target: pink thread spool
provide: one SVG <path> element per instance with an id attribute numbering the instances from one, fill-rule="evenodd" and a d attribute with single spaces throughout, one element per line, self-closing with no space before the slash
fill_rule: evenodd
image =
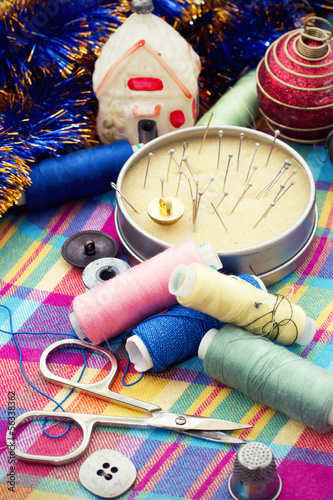
<path id="1" fill-rule="evenodd" d="M 151 315 L 156 314 L 175 304 L 178 299 L 168 291 L 168 284 L 171 273 L 177 265 L 182 264 L 198 263 L 218 269 L 222 267 L 220 259 L 209 242 L 199 247 L 194 240 L 188 239 L 177 245 L 173 246 L 138 265 L 131 268 L 115 277 L 75 298 L 73 302 L 73 311 L 70 315 L 70 320 L 75 331 L 79 338 L 87 338 L 94 344 L 98 344 L 127 330 L 132 328 Z"/>

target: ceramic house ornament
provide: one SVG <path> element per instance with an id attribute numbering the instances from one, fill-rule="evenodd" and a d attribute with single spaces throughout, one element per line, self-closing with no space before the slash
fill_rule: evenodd
<path id="1" fill-rule="evenodd" d="M 125 137 L 132 144 L 148 142 L 156 137 L 178 129 L 193 126 L 197 115 L 198 103 L 198 77 L 201 69 L 199 57 L 185 39 L 163 20 L 152 13 L 153 5 L 151 0 L 132 0 L 132 13 L 110 38 L 103 47 L 100 55 L 96 62 L 93 77 L 93 88 L 99 102 L 99 109 L 97 119 L 97 129 L 101 141 L 107 144 Z"/>

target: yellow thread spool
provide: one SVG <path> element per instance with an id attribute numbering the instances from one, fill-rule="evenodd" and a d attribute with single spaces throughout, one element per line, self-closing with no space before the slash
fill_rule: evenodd
<path id="1" fill-rule="evenodd" d="M 231 323 L 244 328 L 258 335 L 267 337 L 271 340 L 275 340 L 281 344 L 289 345 L 295 342 L 305 345 L 313 338 L 315 331 L 315 321 L 308 317 L 300 306 L 290 303 L 286 297 L 274 295 L 258 289 L 238 278 L 219 273 L 215 270 L 196 264 L 190 264 L 189 266 L 183 265 L 177 266 L 169 278 L 169 292 L 177 296 L 178 303 L 193 308 L 212 316 L 226 323 Z"/>

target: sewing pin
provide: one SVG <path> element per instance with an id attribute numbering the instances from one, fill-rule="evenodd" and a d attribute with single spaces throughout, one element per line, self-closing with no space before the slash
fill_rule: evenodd
<path id="1" fill-rule="evenodd" d="M 219 168 L 220 158 L 221 148 L 221 144 L 223 135 L 223 131 L 221 130 L 219 130 L 219 143 L 218 152 L 217 167 L 217 171 Z"/>
<path id="2" fill-rule="evenodd" d="M 275 200 L 275 202 L 279 201 L 292 186 L 295 185 L 296 181 L 295 180 L 291 180 L 289 185 Z"/>
<path id="3" fill-rule="evenodd" d="M 205 192 L 201 190 L 201 191 L 198 192 L 198 196 L 196 210 L 196 214 L 198 213 L 201 200 L 202 197 L 204 193 Z"/>
<path id="4" fill-rule="evenodd" d="M 185 159 L 185 152 L 188 147 L 188 143 L 185 141 L 183 144 L 182 159 L 181 157 L 180 167 L 181 169 L 182 164 Z"/>
<path id="5" fill-rule="evenodd" d="M 291 164 L 289 161 L 285 160 L 284 164 L 283 165 L 276 175 L 264 186 L 258 192 L 253 198 L 257 198 L 266 188 L 266 190 L 260 199 L 262 199 L 268 192 L 273 186 L 285 171 L 286 170 L 288 169 Z"/>
<path id="6" fill-rule="evenodd" d="M 117 191 L 117 192 L 126 203 L 138 214 L 140 213 L 134 208 L 134 207 L 125 197 L 118 188 L 116 184 L 112 182 L 110 183 L 111 187 Z"/>
<path id="7" fill-rule="evenodd" d="M 193 197 L 194 203 L 193 211 L 194 209 L 193 215 L 194 231 L 196 227 L 196 222 L 197 214 L 199 203 L 199 184 L 198 180 L 195 180 L 193 179 L 196 185 L 196 194 L 194 199 Z"/>
<path id="8" fill-rule="evenodd" d="M 245 134 L 244 133 L 240 133 L 240 139 L 238 152 L 237 163 L 237 173 L 239 169 L 239 167 L 240 155 L 242 143 L 243 139 Z"/>
<path id="9" fill-rule="evenodd" d="M 228 156 L 228 162 L 227 164 L 225 176 L 223 186 L 223 191 L 225 191 L 225 187 L 228 174 L 231 160 L 233 156 L 231 153 Z"/>
<path id="10" fill-rule="evenodd" d="M 293 169 L 291 174 L 289 176 L 285 182 L 287 185 L 288 181 L 292 178 L 291 177 L 297 173 L 297 169 Z"/>
<path id="11" fill-rule="evenodd" d="M 167 172 L 167 183 L 169 180 L 169 173 L 172 160 L 173 155 L 175 152 L 175 150 L 174 149 L 170 149 L 168 152 L 169 156 L 170 156 L 169 161 Z"/>
<path id="12" fill-rule="evenodd" d="M 202 153 L 201 152 L 201 150 L 206 139 L 207 134 L 209 129 L 210 124 L 212 120 L 214 113 L 211 113 L 211 115 L 207 124 L 205 132 L 199 149 L 198 154 Z"/>
<path id="13" fill-rule="evenodd" d="M 278 180 L 289 167 L 291 164 L 292 163 L 286 160 L 285 161 L 285 162 L 277 174 L 272 180 L 270 184 L 268 186 L 266 190 L 262 195 L 260 198 L 261 199 L 265 197 L 266 195 L 272 188 L 276 183 Z"/>
<path id="14" fill-rule="evenodd" d="M 193 225 L 195 224 L 196 212 L 196 199 L 194 196 L 192 199 L 192 221 Z"/>
<path id="15" fill-rule="evenodd" d="M 161 185 L 161 196 L 163 199 L 164 193 L 164 187 L 165 177 L 162 176 L 160 179 Z"/>
<path id="16" fill-rule="evenodd" d="M 189 186 L 191 197 L 192 200 L 193 198 L 193 193 L 191 184 L 191 180 L 188 178 L 187 178 Z"/>
<path id="17" fill-rule="evenodd" d="M 281 193 L 285 188 L 285 184 L 280 184 L 280 187 L 278 192 L 275 197 L 273 201 L 276 203 L 279 198 L 279 197 Z"/>
<path id="18" fill-rule="evenodd" d="M 271 201 L 269 206 L 264 213 L 256 223 L 253 227 L 254 228 L 266 217 L 268 213 L 271 209 L 272 208 L 274 207 L 276 203 L 273 201 Z"/>
<path id="19" fill-rule="evenodd" d="M 199 183 L 199 181 L 195 179 L 193 179 L 195 183 L 196 187 L 196 192 L 195 196 L 196 200 L 198 199 Z"/>
<path id="20" fill-rule="evenodd" d="M 244 196 L 248 190 L 252 187 L 252 183 L 247 183 L 244 188 L 242 193 L 240 197 L 235 205 L 232 210 L 231 213 L 232 214 Z"/>
<path id="21" fill-rule="evenodd" d="M 189 162 L 187 157 L 185 155 L 182 159 L 182 161 L 184 161 L 192 177 L 194 177 L 196 174 L 193 169 Z"/>
<path id="22" fill-rule="evenodd" d="M 227 232 L 228 232 L 228 230 L 223 221 L 221 217 L 213 203 L 211 203 L 212 207 L 213 208 L 221 223 Z"/>
<path id="23" fill-rule="evenodd" d="M 202 192 L 202 195 L 206 192 L 209 187 L 214 180 L 214 177 L 210 177 L 210 179 L 207 185 Z"/>
<path id="24" fill-rule="evenodd" d="M 181 181 L 181 177 L 183 173 L 185 175 L 182 169 L 180 167 L 179 171 L 179 175 L 177 187 L 176 194 L 175 196 L 177 197 L 179 190 Z"/>
<path id="25" fill-rule="evenodd" d="M 153 156 L 153 153 L 149 152 L 151 153 L 148 153 L 148 160 L 146 170 L 144 182 L 143 189 L 145 189 L 146 185 L 147 177 L 150 163 Z"/>
<path id="26" fill-rule="evenodd" d="M 229 194 L 228 191 L 224 191 L 223 195 L 221 199 L 216 207 L 217 210 L 225 198 Z"/>
<path id="27" fill-rule="evenodd" d="M 258 168 L 258 165 L 254 165 L 252 169 L 252 171 L 246 183 L 245 182 L 244 191 L 249 183 L 254 173 Z"/>
<path id="28" fill-rule="evenodd" d="M 274 137 L 271 147 L 269 152 L 268 157 L 266 161 L 265 168 L 267 167 L 268 163 L 274 147 L 275 143 L 276 140 L 280 133 L 280 131 L 279 130 L 275 130 Z"/>
<path id="29" fill-rule="evenodd" d="M 255 148 L 251 161 L 247 174 L 246 178 L 246 182 L 247 184 L 248 180 L 250 173 L 254 160 L 257 150 L 260 144 L 258 143 L 256 143 L 255 146 Z"/>

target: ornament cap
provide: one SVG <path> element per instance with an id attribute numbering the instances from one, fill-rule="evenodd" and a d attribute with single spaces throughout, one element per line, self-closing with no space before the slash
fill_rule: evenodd
<path id="1" fill-rule="evenodd" d="M 131 8 L 133 13 L 142 14 L 146 14 L 153 11 L 154 10 L 154 6 L 152 0 L 132 0 Z"/>
<path id="2" fill-rule="evenodd" d="M 328 44 L 333 35 L 333 27 L 330 22 L 323 18 L 317 17 L 313 17 L 304 21 L 303 30 L 299 38 L 297 47 L 300 54 L 304 59 L 311 60 L 321 59 L 329 50 Z M 314 25 L 309 27 L 308 23 L 311 22 L 318 22 L 327 24 L 330 30 L 330 32 Z"/>

